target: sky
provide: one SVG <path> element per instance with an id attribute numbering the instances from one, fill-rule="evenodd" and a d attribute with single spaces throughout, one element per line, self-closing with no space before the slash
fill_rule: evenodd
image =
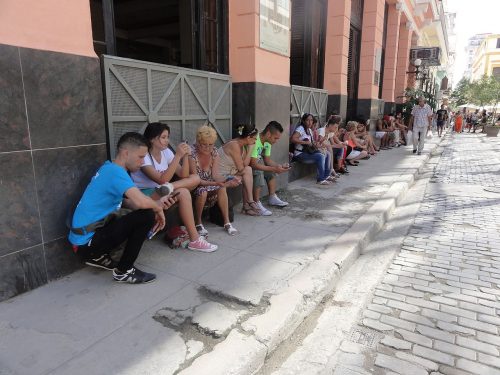
<path id="1" fill-rule="evenodd" d="M 487 33 L 500 34 L 500 0 L 447 0 L 447 11 L 457 13 L 455 30 L 456 34 L 456 57 L 454 73 L 454 86 L 461 79 L 465 70 L 465 47 L 469 38 L 475 34 L 482 33 Z"/>

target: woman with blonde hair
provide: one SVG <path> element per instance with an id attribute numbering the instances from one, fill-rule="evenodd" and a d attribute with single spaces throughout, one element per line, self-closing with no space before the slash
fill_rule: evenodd
<path id="1" fill-rule="evenodd" d="M 242 183 L 240 177 L 236 176 L 228 180 L 221 175 L 219 171 L 219 165 L 220 159 L 218 151 L 214 146 L 217 139 L 216 131 L 211 127 L 207 125 L 203 125 L 197 130 L 196 137 L 196 142 L 192 147 L 190 162 L 190 173 L 199 175 L 200 180 L 200 184 L 193 192 L 195 199 L 195 220 L 196 228 L 199 234 L 205 236 L 209 234 L 202 223 L 202 215 L 204 208 L 208 208 L 218 204 L 221 211 L 224 222 L 224 228 L 229 235 L 233 235 L 238 232 L 232 225 L 229 218 L 229 209 L 228 198 L 226 188 L 236 187 Z"/>

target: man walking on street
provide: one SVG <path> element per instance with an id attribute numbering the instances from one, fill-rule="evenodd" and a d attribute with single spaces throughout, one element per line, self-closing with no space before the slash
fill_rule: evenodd
<path id="1" fill-rule="evenodd" d="M 441 137 L 442 135 L 443 128 L 445 124 L 448 119 L 448 114 L 447 110 L 443 109 L 446 107 L 443 105 L 441 105 L 441 109 L 436 112 L 436 123 L 437 125 L 438 137 Z"/>
<path id="2" fill-rule="evenodd" d="M 414 106 L 414 107 L 411 113 L 410 126 L 413 131 L 413 151 L 414 155 L 417 151 L 420 156 L 424 146 L 426 132 L 429 130 L 432 123 L 433 113 L 431 107 L 425 103 L 425 99 L 422 97 L 418 97 L 418 105 Z"/>

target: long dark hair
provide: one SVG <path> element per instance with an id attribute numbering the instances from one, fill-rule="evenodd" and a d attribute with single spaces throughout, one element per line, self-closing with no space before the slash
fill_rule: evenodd
<path id="1" fill-rule="evenodd" d="M 151 142 L 154 138 L 158 137 L 166 130 L 170 135 L 170 129 L 168 125 L 163 123 L 157 122 L 153 122 L 155 123 L 149 123 L 144 131 L 144 137 L 147 141 L 149 150 L 151 147 Z"/>

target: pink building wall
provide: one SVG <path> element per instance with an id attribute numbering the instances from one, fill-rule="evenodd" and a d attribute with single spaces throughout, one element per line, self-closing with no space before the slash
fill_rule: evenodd
<path id="1" fill-rule="evenodd" d="M 79 55 L 96 57 L 93 46 L 91 20 L 89 0 L 0 0 L 0 44 L 4 44 L 35 49 L 60 52 Z"/>
<path id="2" fill-rule="evenodd" d="M 260 18 L 259 14 L 260 0 L 235 0 L 229 2 L 229 74 L 232 76 L 233 82 L 257 82 L 287 86 L 289 86 L 290 58 L 261 48 L 259 44 L 260 32 Z"/>

